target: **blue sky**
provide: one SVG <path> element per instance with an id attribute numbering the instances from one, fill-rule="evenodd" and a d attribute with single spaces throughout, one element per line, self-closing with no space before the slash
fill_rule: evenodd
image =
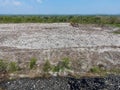
<path id="1" fill-rule="evenodd" d="M 0 0 L 0 14 L 120 14 L 120 0 Z"/>

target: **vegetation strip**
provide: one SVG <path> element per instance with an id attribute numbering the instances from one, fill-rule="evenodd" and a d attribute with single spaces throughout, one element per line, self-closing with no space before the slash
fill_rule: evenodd
<path id="1" fill-rule="evenodd" d="M 120 17 L 118 16 L 51 16 L 47 15 L 49 16 L 0 16 L 0 23 L 58 23 L 62 22 L 66 23 L 64 22 L 74 23 L 89 24 L 98 24 L 102 26 L 102 25 L 109 24 L 115 26 L 120 27 Z"/>

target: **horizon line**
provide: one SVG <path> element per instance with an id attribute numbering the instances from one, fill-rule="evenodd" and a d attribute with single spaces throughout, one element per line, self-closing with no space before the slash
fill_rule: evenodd
<path id="1" fill-rule="evenodd" d="M 0 14 L 0 16 L 120 16 L 120 14 Z"/>

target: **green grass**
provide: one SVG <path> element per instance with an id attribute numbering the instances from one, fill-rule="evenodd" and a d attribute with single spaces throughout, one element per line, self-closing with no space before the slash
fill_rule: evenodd
<path id="1" fill-rule="evenodd" d="M 7 69 L 11 72 L 14 72 L 19 70 L 20 69 L 16 62 L 10 62 L 9 64 L 9 68 Z"/>
<path id="2" fill-rule="evenodd" d="M 61 69 L 58 65 L 56 67 L 55 65 L 52 69 L 53 72 L 59 72 Z"/>
<path id="3" fill-rule="evenodd" d="M 70 62 L 69 58 L 63 58 L 62 61 L 60 61 L 57 65 L 53 67 L 53 72 L 57 72 L 64 71 L 66 69 L 70 69 Z"/>
<path id="4" fill-rule="evenodd" d="M 68 58 L 63 58 L 62 62 L 62 66 L 67 69 L 70 69 L 70 59 Z"/>
<path id="5" fill-rule="evenodd" d="M 51 65 L 50 61 L 48 60 L 47 59 L 43 67 L 43 71 L 46 72 L 52 71 L 53 72 L 57 72 L 64 71 L 66 69 L 70 69 L 70 62 L 69 58 L 64 58 L 60 61 L 59 61 L 57 65 Z"/>
<path id="6" fill-rule="evenodd" d="M 90 71 L 90 72 L 95 73 L 100 73 L 101 71 L 101 69 L 97 66 L 95 66 L 91 68 Z"/>
<path id="7" fill-rule="evenodd" d="M 44 63 L 43 70 L 44 72 L 48 72 L 51 71 L 52 67 L 51 62 L 50 64 L 49 60 L 46 60 L 45 65 Z"/>
<path id="8" fill-rule="evenodd" d="M 105 76 L 111 74 L 115 74 L 120 75 L 120 69 L 115 68 L 109 69 L 111 70 L 101 68 L 98 66 L 93 66 L 90 70 L 91 73 L 100 75 L 101 76 Z"/>
<path id="9" fill-rule="evenodd" d="M 120 27 L 120 24 L 110 24 L 111 26 Z"/>
<path id="10" fill-rule="evenodd" d="M 32 58 L 29 63 L 29 67 L 30 69 L 34 69 L 36 65 L 37 59 L 36 58 Z"/>

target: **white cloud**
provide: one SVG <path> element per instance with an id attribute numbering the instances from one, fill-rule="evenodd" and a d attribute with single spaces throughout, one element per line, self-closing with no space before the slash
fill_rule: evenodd
<path id="1" fill-rule="evenodd" d="M 1 0 L 0 3 L 0 5 L 5 6 L 10 5 L 15 6 L 19 6 L 23 3 L 18 0 Z"/>
<path id="2" fill-rule="evenodd" d="M 9 5 L 14 6 L 19 6 L 23 4 L 24 3 L 20 0 L 0 0 L 0 6 L 5 6 Z M 32 0 L 38 3 L 42 3 L 44 1 L 42 0 Z M 28 2 L 30 1 L 28 0 L 27 0 Z"/>

